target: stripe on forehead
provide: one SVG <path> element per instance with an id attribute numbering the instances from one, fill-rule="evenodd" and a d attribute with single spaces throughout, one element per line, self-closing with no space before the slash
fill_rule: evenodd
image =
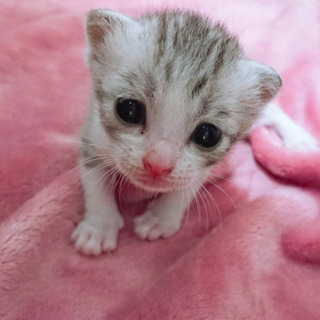
<path id="1" fill-rule="evenodd" d="M 155 66 L 161 65 L 164 70 L 163 73 L 167 82 L 179 80 L 173 79 L 173 75 L 189 74 L 190 79 L 186 86 L 192 97 L 197 96 L 206 85 L 210 77 L 213 77 L 219 73 L 223 65 L 234 58 L 239 56 L 240 50 L 237 40 L 226 32 L 224 28 L 219 24 L 212 26 L 207 19 L 193 13 L 182 13 L 176 11 L 172 12 L 164 12 L 149 16 L 149 19 L 156 22 L 157 27 L 154 50 L 154 58 Z"/>
<path id="2" fill-rule="evenodd" d="M 157 50 L 155 53 L 155 58 L 156 64 L 159 64 L 165 53 L 166 48 L 167 44 L 168 26 L 167 16 L 168 14 L 169 13 L 165 12 L 159 16 L 158 25 L 157 45 Z"/>

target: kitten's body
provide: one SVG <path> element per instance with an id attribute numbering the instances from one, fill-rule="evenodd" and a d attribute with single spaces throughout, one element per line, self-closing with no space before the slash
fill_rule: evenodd
<path id="1" fill-rule="evenodd" d="M 87 254 L 97 254 L 115 248 L 119 229 L 123 227 L 123 220 L 118 210 L 114 195 L 116 183 L 125 179 L 151 196 L 155 194 L 161 194 L 149 204 L 147 211 L 135 220 L 135 231 L 140 238 L 152 240 L 161 237 L 167 237 L 178 231 L 183 214 L 203 183 L 208 179 L 212 166 L 217 165 L 235 142 L 247 133 L 267 102 L 274 97 L 281 85 L 280 77 L 273 70 L 245 58 L 236 39 L 230 35 L 219 25 L 213 26 L 205 19 L 193 13 L 165 12 L 146 16 L 136 20 L 105 10 L 95 10 L 88 13 L 87 28 L 90 50 L 88 55 L 93 84 L 90 111 L 83 130 L 82 143 L 81 175 L 85 193 L 86 211 L 84 220 L 79 224 L 72 237 L 78 249 Z M 127 123 L 119 115 L 118 107 L 123 101 L 138 101 L 145 109 L 145 122 Z M 199 139 L 209 139 L 195 133 L 203 123 L 206 133 L 221 135 L 218 142 L 211 148 L 199 146 Z M 269 113 L 261 121 L 270 126 L 275 123 Z"/>

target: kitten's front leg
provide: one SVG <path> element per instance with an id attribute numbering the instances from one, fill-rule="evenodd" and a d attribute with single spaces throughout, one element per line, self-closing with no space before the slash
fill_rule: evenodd
<path id="1" fill-rule="evenodd" d="M 135 229 L 135 233 L 142 239 L 154 240 L 163 237 L 169 237 L 179 230 L 184 212 L 189 206 L 195 194 L 199 189 L 193 190 L 176 191 L 171 193 L 164 194 L 150 203 L 145 213 L 134 219 Z"/>
<path id="2" fill-rule="evenodd" d="M 85 254 L 98 255 L 106 251 L 116 249 L 118 232 L 124 225 L 123 219 L 119 213 L 114 194 L 114 187 L 115 183 L 114 174 L 110 171 L 109 173 L 96 167 L 89 167 L 84 164 L 81 168 L 81 174 L 85 195 L 85 203 L 86 211 L 83 219 L 78 225 L 70 238 L 75 242 L 75 248 Z"/>

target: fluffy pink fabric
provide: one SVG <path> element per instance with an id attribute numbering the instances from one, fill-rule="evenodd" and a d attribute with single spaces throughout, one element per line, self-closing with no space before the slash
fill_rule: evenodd
<path id="1" fill-rule="evenodd" d="M 77 165 L 78 144 L 71 141 L 78 139 L 80 125 L 86 114 L 90 83 L 88 73 L 83 61 L 84 36 L 83 25 L 85 11 L 92 7 L 102 6 L 134 15 L 144 12 L 150 7 L 150 1 L 126 0 L 117 5 L 115 1 L 58 1 L 36 0 L 23 5 L 20 0 L 0 3 L 1 48 L 0 53 L 0 211 L 1 215 L 0 238 L 0 318 L 4 320 L 15 319 L 301 319 L 320 319 L 320 221 L 319 217 L 320 153 L 300 153 L 287 150 L 265 129 L 258 129 L 251 138 L 252 148 L 246 141 L 238 145 L 230 157 L 230 164 L 234 169 L 232 176 L 216 185 L 208 185 L 210 197 L 204 193 L 192 205 L 181 231 L 170 239 L 148 242 L 139 241 L 132 231 L 132 219 L 142 208 L 122 204 L 127 226 L 120 234 L 118 251 L 96 258 L 85 257 L 77 253 L 70 242 L 70 235 L 84 209 Z M 222 18 L 230 28 L 238 33 L 250 56 L 277 69 L 284 79 L 284 87 L 279 97 L 280 105 L 313 135 L 320 138 L 319 57 L 320 22 L 317 1 L 282 0 L 252 1 L 215 0 L 173 2 L 169 5 L 153 0 L 153 7 L 176 6 L 197 9 L 214 18 Z M 259 163 L 255 162 L 252 149 Z"/>

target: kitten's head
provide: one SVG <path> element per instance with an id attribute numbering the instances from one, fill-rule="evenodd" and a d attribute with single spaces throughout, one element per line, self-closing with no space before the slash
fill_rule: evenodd
<path id="1" fill-rule="evenodd" d="M 87 19 L 87 31 L 89 43 L 88 61 L 93 79 L 95 111 L 101 125 L 97 134 L 107 139 L 112 151 L 111 155 L 119 171 L 135 184 L 147 190 L 160 191 L 167 191 L 181 188 L 194 183 L 205 169 L 219 162 L 234 143 L 246 133 L 265 104 L 274 97 L 281 85 L 281 80 L 275 71 L 245 58 L 235 37 L 229 35 L 221 25 L 211 25 L 209 21 L 194 13 L 166 12 L 148 15 L 137 20 L 106 10 L 94 10 L 89 12 Z"/>

